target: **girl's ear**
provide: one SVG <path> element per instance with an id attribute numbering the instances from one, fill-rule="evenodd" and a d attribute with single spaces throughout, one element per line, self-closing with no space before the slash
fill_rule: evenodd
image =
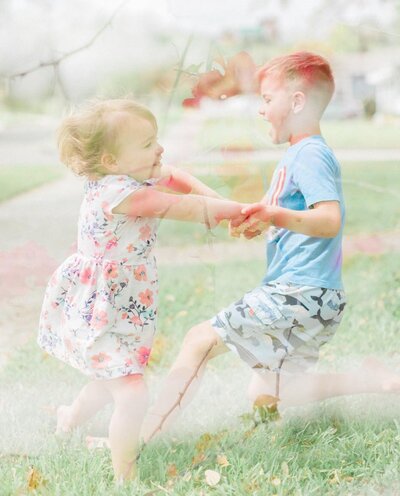
<path id="1" fill-rule="evenodd" d="M 304 107 L 306 102 L 306 98 L 304 93 L 300 91 L 298 91 L 293 94 L 292 109 L 294 114 L 296 114 L 300 112 Z"/>
<path id="2" fill-rule="evenodd" d="M 115 158 L 113 154 L 107 153 L 103 153 L 101 157 L 101 165 L 108 171 L 112 172 L 116 172 L 118 166 Z"/>

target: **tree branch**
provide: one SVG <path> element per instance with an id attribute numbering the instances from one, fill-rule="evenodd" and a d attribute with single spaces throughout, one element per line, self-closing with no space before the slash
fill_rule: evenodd
<path id="1" fill-rule="evenodd" d="M 86 49 L 93 45 L 94 43 L 112 23 L 117 14 L 125 5 L 130 0 L 123 0 L 115 10 L 111 16 L 107 21 L 101 28 L 100 30 L 96 32 L 92 38 L 88 40 L 85 44 L 66 53 L 53 60 L 42 62 L 31 68 L 21 72 L 16 73 L 6 76 L 9 79 L 13 79 L 25 76 L 36 71 L 46 67 L 53 67 L 57 70 L 61 62 L 81 51 Z"/>
<path id="2" fill-rule="evenodd" d="M 138 461 L 141 455 L 143 450 L 147 444 L 151 441 L 156 434 L 162 430 L 164 424 L 173 411 L 178 407 L 180 407 L 182 400 L 191 384 L 198 375 L 200 369 L 206 360 L 209 354 L 214 347 L 216 343 L 213 343 L 207 350 L 205 354 L 201 360 L 198 364 L 193 373 L 185 385 L 182 391 L 178 393 L 178 398 L 168 411 L 163 415 L 162 414 L 160 422 L 158 425 L 148 438 L 146 442 L 142 444 L 139 450 L 135 461 Z"/>

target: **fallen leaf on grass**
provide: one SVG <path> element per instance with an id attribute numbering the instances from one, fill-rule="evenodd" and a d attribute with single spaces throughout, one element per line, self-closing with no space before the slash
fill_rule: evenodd
<path id="1" fill-rule="evenodd" d="M 288 477 L 289 473 L 289 468 L 287 462 L 283 461 L 285 462 L 282 462 L 281 466 L 282 474 L 286 477 Z"/>
<path id="2" fill-rule="evenodd" d="M 166 487 L 171 488 L 174 486 L 175 482 L 173 479 L 168 479 L 166 483 Z"/>
<path id="3" fill-rule="evenodd" d="M 205 473 L 205 479 L 207 484 L 212 487 L 215 486 L 220 482 L 221 476 L 218 472 L 211 470 L 206 470 Z"/>
<path id="4" fill-rule="evenodd" d="M 203 452 L 210 447 L 211 444 L 213 440 L 214 436 L 209 433 L 205 433 L 200 436 L 200 437 L 195 446 L 196 451 Z"/>
<path id="5" fill-rule="evenodd" d="M 280 419 L 280 415 L 278 409 L 279 398 L 269 395 L 261 395 L 256 398 L 253 404 L 253 409 L 255 414 L 258 414 L 261 422 L 275 421 Z"/>
<path id="6" fill-rule="evenodd" d="M 275 486 L 276 487 L 280 485 L 281 484 L 281 480 L 277 477 L 273 477 L 271 480 L 271 484 Z"/>
<path id="7" fill-rule="evenodd" d="M 225 467 L 229 466 L 230 464 L 227 459 L 225 455 L 217 455 L 217 462 L 220 466 Z"/>
<path id="8" fill-rule="evenodd" d="M 167 475 L 170 477 L 176 477 L 178 473 L 177 468 L 175 464 L 169 464 L 167 468 Z"/>
<path id="9" fill-rule="evenodd" d="M 262 407 L 275 408 L 276 410 L 279 400 L 280 399 L 276 397 L 271 395 L 259 395 L 254 402 L 254 406 L 257 407 Z"/>
<path id="10" fill-rule="evenodd" d="M 32 491 L 37 489 L 45 484 L 45 480 L 39 471 L 38 471 L 32 466 L 31 465 L 28 473 L 27 476 L 28 491 Z"/>
<path id="11" fill-rule="evenodd" d="M 192 459 L 192 465 L 196 465 L 202 462 L 206 459 L 206 457 L 204 453 L 197 453 Z"/>
<path id="12" fill-rule="evenodd" d="M 247 493 L 253 494 L 260 489 L 260 482 L 257 480 L 252 480 L 245 485 L 245 489 Z"/>
<path id="13" fill-rule="evenodd" d="M 340 473 L 336 468 L 331 476 L 330 475 L 329 482 L 331 484 L 336 484 L 340 483 L 340 476 L 339 478 Z"/>
<path id="14" fill-rule="evenodd" d="M 195 447 L 197 451 L 202 452 L 206 451 L 209 448 L 214 444 L 218 442 L 226 436 L 228 435 L 228 431 L 226 430 L 222 430 L 214 434 L 206 433 L 205 433 L 201 435 L 196 443 Z"/>

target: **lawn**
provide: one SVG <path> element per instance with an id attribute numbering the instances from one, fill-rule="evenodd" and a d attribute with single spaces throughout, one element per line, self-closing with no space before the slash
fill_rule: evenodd
<path id="1" fill-rule="evenodd" d="M 51 407 L 71 400 L 85 380 L 79 373 L 44 355 L 33 339 L 13 354 L 0 377 L 0 496 L 35 494 L 47 496 L 116 495 L 231 496 L 388 495 L 400 494 L 400 443 L 399 400 L 397 396 L 375 395 L 333 399 L 320 404 L 288 410 L 279 422 L 257 423 L 245 393 L 250 370 L 230 353 L 213 361 L 199 394 L 169 434 L 145 449 L 140 460 L 140 480 L 122 489 L 114 489 L 110 459 L 108 451 L 89 452 L 82 442 L 87 432 L 104 436 L 110 412 L 108 408 L 66 442 L 57 442 L 53 435 L 55 420 L 49 413 Z M 400 257 L 396 254 L 370 256 L 360 255 L 344 260 L 344 275 L 348 304 L 342 324 L 335 338 L 321 352 L 320 371 L 330 371 L 357 366 L 363 355 L 376 354 L 389 366 L 399 370 L 400 292 Z M 160 315 L 157 336 L 148 371 L 148 379 L 152 394 L 160 387 L 160 380 L 176 355 L 185 332 L 193 325 L 214 315 L 216 311 L 259 283 L 264 271 L 264 261 L 239 261 L 160 267 Z M 400 184 L 400 166 L 393 162 L 346 162 L 341 165 L 347 212 L 345 234 L 381 233 L 400 229 L 400 202 L 396 185 Z M 228 163 L 215 166 L 215 174 L 201 176 L 204 181 L 225 196 L 241 201 L 256 201 L 262 196 L 271 177 L 274 165 L 257 162 L 235 165 Z M 322 129 L 333 147 L 398 147 L 398 127 L 394 122 L 381 126 L 359 121 L 327 122 Z M 220 147 L 230 143 L 246 148 L 250 144 L 256 148 L 265 146 L 265 123 L 234 120 L 224 127 L 219 120 L 208 122 L 200 139 L 203 147 Z M 1 201 L 61 176 L 61 168 L 37 167 L 0 168 Z M 207 243 L 211 237 L 202 226 L 162 220 L 159 237 L 161 246 L 179 246 Z M 205 470 L 214 470 L 221 474 L 221 481 L 212 489 L 205 481 Z M 225 229 L 217 228 L 212 242 L 231 241 Z"/>
<path id="2" fill-rule="evenodd" d="M 53 166 L 31 165 L 33 166 L 0 166 L 0 182 L 1 186 L 0 193 L 0 202 L 5 201 L 19 194 L 30 190 L 50 181 L 58 179 L 65 173 L 61 167 Z"/>
<path id="3" fill-rule="evenodd" d="M 250 371 L 231 354 L 219 357 L 212 365 L 198 396 L 172 432 L 145 449 L 140 462 L 140 481 L 117 491 L 113 486 L 109 454 L 105 451 L 90 453 L 82 446 L 86 428 L 79 431 L 70 441 L 59 444 L 53 438 L 54 420 L 46 414 L 50 404 L 69 400 L 84 380 L 79 373 L 50 358 L 45 358 L 32 341 L 15 354 L 1 374 L 0 419 L 1 460 L 0 469 L 0 495 L 26 494 L 28 490 L 27 476 L 40 495 L 159 495 L 166 494 L 187 496 L 196 495 L 356 495 L 398 494 L 400 490 L 400 447 L 399 398 L 394 396 L 375 395 L 333 399 L 318 405 L 288 410 L 280 422 L 255 425 L 250 406 L 245 401 L 245 385 Z M 357 365 L 361 355 L 371 353 L 388 357 L 385 363 L 398 367 L 400 258 L 387 255 L 375 257 L 357 256 L 346 261 L 343 271 L 349 304 L 336 338 L 323 349 L 320 368 L 326 370 Z M 234 262 L 205 266 L 186 266 L 179 272 L 174 266 L 161 268 L 159 337 L 148 375 L 150 384 L 156 388 L 160 377 L 176 354 L 185 331 L 193 324 L 210 317 L 216 310 L 259 282 L 263 271 L 262 262 Z M 104 433 L 109 412 L 104 412 L 88 426 L 97 434 Z M 212 489 L 204 480 L 207 469 L 221 473 L 221 481 Z"/>
<path id="4" fill-rule="evenodd" d="M 199 147 L 204 150 L 213 149 L 220 149 L 224 147 L 264 149 L 275 149 L 268 135 L 270 125 L 262 120 L 260 116 L 240 118 L 235 117 L 229 118 L 211 118 L 206 121 L 198 138 Z M 400 148 L 399 141 L 400 123 L 396 121 L 379 123 L 373 121 L 354 119 L 346 120 L 323 120 L 321 124 L 322 132 L 327 141 L 334 149 L 341 148 L 376 148 L 380 149 L 391 148 Z"/>
<path id="5" fill-rule="evenodd" d="M 400 184 L 400 165 L 394 162 L 344 162 L 342 166 L 342 176 L 346 208 L 346 217 L 345 234 L 370 233 L 382 232 L 400 229 L 400 194 L 395 185 Z M 255 202 L 263 196 L 266 186 L 269 182 L 274 168 L 274 164 L 251 163 L 243 166 L 248 175 L 226 175 L 226 169 L 223 175 L 217 176 L 221 166 L 216 166 L 216 174 L 212 176 L 200 176 L 203 181 L 226 197 L 245 202 Z M 208 238 L 204 227 L 176 221 L 165 221 L 161 223 L 159 234 L 160 246 L 171 245 L 176 246 L 207 243 Z M 236 242 L 230 238 L 226 229 L 219 228 L 215 229 L 216 241 Z M 229 164 L 225 164 L 224 168 L 229 168 Z"/>

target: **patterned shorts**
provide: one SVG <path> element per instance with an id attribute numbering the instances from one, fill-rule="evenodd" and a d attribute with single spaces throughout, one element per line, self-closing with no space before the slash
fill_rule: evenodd
<path id="1" fill-rule="evenodd" d="M 239 300 L 218 313 L 212 320 L 212 325 L 225 344 L 249 365 L 259 372 L 266 370 L 293 373 L 304 371 L 316 363 L 319 356 L 319 349 L 332 338 L 341 320 L 346 303 L 344 291 L 307 286 L 300 286 L 289 283 L 283 284 L 274 282 L 259 287 L 247 293 Z"/>

